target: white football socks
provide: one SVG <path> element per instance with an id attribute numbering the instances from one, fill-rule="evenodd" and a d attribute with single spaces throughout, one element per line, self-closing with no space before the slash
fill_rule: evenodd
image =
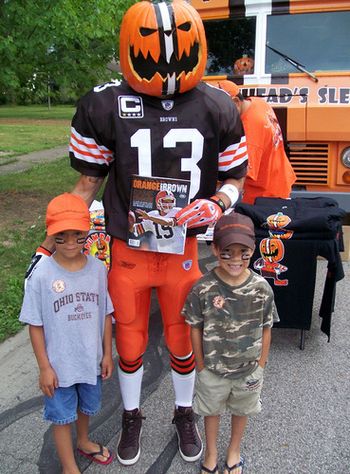
<path id="1" fill-rule="evenodd" d="M 140 407 L 140 400 L 142 379 L 144 370 L 143 365 L 135 372 L 130 374 L 122 371 L 118 364 L 118 374 L 120 389 L 124 407 L 125 410 L 133 410 Z"/>
<path id="2" fill-rule="evenodd" d="M 176 372 L 172 369 L 171 371 L 174 389 L 175 395 L 175 403 L 176 407 L 180 406 L 185 407 L 192 407 L 192 401 L 194 388 L 195 378 L 195 370 L 188 374 L 184 375 L 180 374 Z"/>

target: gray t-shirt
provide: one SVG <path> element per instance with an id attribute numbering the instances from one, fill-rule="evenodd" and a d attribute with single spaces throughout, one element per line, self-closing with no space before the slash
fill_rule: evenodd
<path id="1" fill-rule="evenodd" d="M 95 385 L 101 372 L 100 364 L 103 356 L 103 349 L 102 345 L 105 321 L 105 317 L 113 312 L 113 306 L 107 290 L 107 271 L 103 263 L 88 255 L 85 267 L 78 272 L 71 272 L 63 268 L 52 258 L 46 258 L 42 263 L 33 273 L 27 284 L 19 320 L 34 326 L 43 326 L 47 354 L 50 363 L 57 375 L 60 387 L 67 387 L 77 383 L 86 383 Z"/>
<path id="2" fill-rule="evenodd" d="M 187 323 L 192 326 L 203 330 L 203 347 L 205 367 L 214 372 L 225 377 L 237 378 L 243 375 L 247 375 L 254 370 L 261 353 L 263 327 L 270 327 L 279 320 L 272 289 L 263 277 L 250 270 L 250 275 L 244 283 L 238 286 L 230 286 L 219 278 L 213 270 L 203 276 L 194 286 L 188 296 L 183 310 Z"/>

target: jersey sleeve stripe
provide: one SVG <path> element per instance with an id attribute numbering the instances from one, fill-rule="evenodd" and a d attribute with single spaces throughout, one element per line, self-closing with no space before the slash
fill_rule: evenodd
<path id="1" fill-rule="evenodd" d="M 110 160 L 106 160 L 103 156 L 97 157 L 91 154 L 78 149 L 71 144 L 70 143 L 69 150 L 72 154 L 73 153 L 74 157 L 81 160 L 91 163 L 93 163 L 102 165 L 109 164 Z"/>
<path id="2" fill-rule="evenodd" d="M 224 162 L 228 160 L 234 160 L 239 159 L 243 156 L 247 155 L 247 147 L 242 147 L 234 153 L 230 152 L 223 153 L 219 155 L 219 163 Z"/>
<path id="3" fill-rule="evenodd" d="M 226 154 L 234 154 L 237 150 L 241 148 L 245 148 L 246 150 L 246 137 L 244 136 L 242 136 L 240 142 L 229 145 L 224 151 L 219 154 L 219 158 L 220 156 L 224 156 Z"/>
<path id="4" fill-rule="evenodd" d="M 87 147 L 96 148 L 106 151 L 112 154 L 112 150 L 111 152 L 107 147 L 100 145 L 99 146 L 93 138 L 91 138 L 85 137 L 78 133 L 76 129 L 73 127 L 71 127 L 71 136 L 73 136 L 77 142 L 83 144 Z"/>
<path id="5" fill-rule="evenodd" d="M 247 152 L 247 148 L 243 148 L 234 154 L 230 153 L 231 154 L 220 155 L 219 158 L 219 165 L 229 162 L 233 162 L 234 161 L 239 160 L 243 157 L 249 158 L 248 157 Z"/>
<path id="6" fill-rule="evenodd" d="M 246 154 L 245 156 L 240 159 L 227 162 L 219 164 L 219 172 L 225 172 L 232 169 L 237 167 L 246 162 L 248 158 Z"/>
<path id="7" fill-rule="evenodd" d="M 105 164 L 109 164 L 113 159 L 113 152 L 107 148 L 103 146 L 98 145 L 93 139 L 81 136 L 72 126 L 71 138 L 70 141 L 70 146 L 69 150 L 75 155 L 75 157 L 92 163 Z"/>
<path id="8" fill-rule="evenodd" d="M 243 136 L 240 142 L 229 146 L 224 151 L 219 154 L 219 171 L 226 171 L 230 169 L 238 166 L 245 162 L 248 158 L 247 150 L 246 141 L 245 137 Z"/>
<path id="9" fill-rule="evenodd" d="M 225 158 L 226 156 L 239 155 L 240 155 L 247 152 L 247 148 L 246 146 L 242 146 L 235 150 L 229 150 L 227 149 L 223 152 L 219 154 L 219 158 Z"/>

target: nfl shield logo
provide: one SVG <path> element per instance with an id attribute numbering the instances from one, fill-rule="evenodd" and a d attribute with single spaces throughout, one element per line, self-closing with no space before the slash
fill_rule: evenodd
<path id="1" fill-rule="evenodd" d="M 187 260 L 183 262 L 182 265 L 184 269 L 184 270 L 189 271 L 191 269 L 192 265 L 192 260 Z"/>
<path id="2" fill-rule="evenodd" d="M 162 100 L 161 102 L 164 110 L 169 111 L 173 108 L 174 104 L 174 101 L 172 100 Z"/>

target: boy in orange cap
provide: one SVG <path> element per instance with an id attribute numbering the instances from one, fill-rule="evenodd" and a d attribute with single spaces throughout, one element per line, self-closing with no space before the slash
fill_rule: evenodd
<path id="1" fill-rule="evenodd" d="M 99 411 L 101 403 L 101 382 L 111 376 L 113 368 L 112 351 L 112 328 L 111 315 L 113 308 L 107 289 L 107 278 L 106 269 L 102 262 L 90 256 L 86 256 L 81 252 L 90 227 L 90 217 L 88 208 L 84 200 L 78 195 L 66 193 L 53 199 L 48 205 L 46 217 L 47 234 L 54 237 L 56 250 L 52 257 L 45 259 L 40 267 L 35 268 L 28 280 L 19 321 L 29 324 L 29 334 L 40 371 L 39 386 L 45 397 L 44 419 L 53 422 L 53 433 L 58 454 L 64 472 L 80 473 L 74 457 L 71 434 L 71 424 L 76 421 L 78 453 L 100 464 L 108 464 L 113 460 L 113 456 L 106 447 L 88 440 L 89 417 Z"/>

